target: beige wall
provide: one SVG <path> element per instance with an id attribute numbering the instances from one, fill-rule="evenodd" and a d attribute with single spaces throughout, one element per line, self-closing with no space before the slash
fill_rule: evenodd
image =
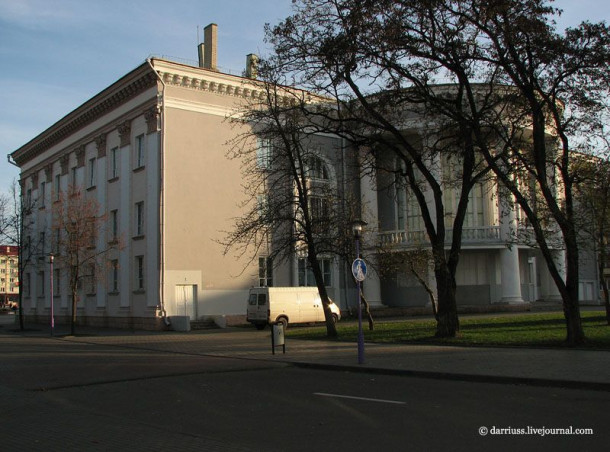
<path id="1" fill-rule="evenodd" d="M 237 98 L 178 88 L 169 88 L 167 95 L 175 98 L 181 96 L 197 102 L 200 108 L 194 111 L 184 105 L 174 108 L 168 107 L 165 112 L 165 270 L 165 290 L 167 307 L 171 310 L 176 284 L 193 284 L 198 286 L 199 309 L 197 315 L 229 313 L 240 313 L 245 307 L 244 291 L 255 284 L 258 269 L 256 260 L 244 271 L 248 259 L 239 259 L 234 252 L 223 256 L 224 247 L 218 243 L 233 226 L 233 219 L 241 213 L 238 204 L 245 197 L 241 183 L 240 161 L 227 159 L 228 141 L 238 132 L 218 110 L 201 111 L 201 104 L 225 105 L 227 113 L 236 102 Z M 177 105 L 170 98 L 167 105 Z"/>

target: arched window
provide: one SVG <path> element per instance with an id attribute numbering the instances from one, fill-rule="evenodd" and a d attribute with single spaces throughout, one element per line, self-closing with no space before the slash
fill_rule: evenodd
<path id="1" fill-rule="evenodd" d="M 307 160 L 305 169 L 305 173 L 309 179 L 314 179 L 329 180 L 329 173 L 328 169 L 326 165 L 320 157 L 314 156 L 310 156 Z"/>

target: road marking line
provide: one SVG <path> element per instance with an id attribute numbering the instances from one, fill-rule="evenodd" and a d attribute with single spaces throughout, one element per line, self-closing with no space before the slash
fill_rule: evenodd
<path id="1" fill-rule="evenodd" d="M 326 397 L 341 398 L 357 400 L 376 402 L 381 403 L 396 404 L 403 405 L 407 402 L 389 400 L 377 399 L 351 396 L 335 394 L 323 393 L 314 393 L 314 395 L 322 396 Z"/>

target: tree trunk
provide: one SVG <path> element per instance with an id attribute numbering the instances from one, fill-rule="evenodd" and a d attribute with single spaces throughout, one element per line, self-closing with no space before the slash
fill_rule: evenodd
<path id="1" fill-rule="evenodd" d="M 459 321 L 457 313 L 457 308 L 455 294 L 455 283 L 446 265 L 439 268 L 435 269 L 435 273 L 437 282 L 438 300 L 437 329 L 434 337 L 442 338 L 447 337 L 456 337 L 459 333 Z"/>
<path id="2" fill-rule="evenodd" d="M 77 294 L 75 290 L 73 288 L 72 295 L 72 301 L 71 306 L 72 304 L 71 323 L 71 335 L 75 335 L 76 316 L 77 310 Z"/>
<path id="3" fill-rule="evenodd" d="M 576 243 L 575 232 L 572 234 L 564 234 L 566 246 L 566 282 L 565 291 L 562 295 L 563 299 L 564 315 L 566 322 L 567 335 L 566 339 L 567 345 L 572 346 L 582 345 L 585 341 L 585 337 L 580 315 L 579 295 L 578 291 L 579 283 L 579 270 L 578 253 L 576 245 L 570 245 Z"/>
<path id="4" fill-rule="evenodd" d="M 362 290 L 360 292 L 360 296 L 361 304 L 363 304 L 365 309 L 365 313 L 367 317 L 369 328 L 369 330 L 373 331 L 374 329 L 374 322 L 370 309 L 369 305 L 364 296 Z"/>
<path id="5" fill-rule="evenodd" d="M 564 316 L 566 320 L 566 326 L 567 334 L 566 341 L 568 346 L 575 346 L 584 344 L 585 340 L 584 331 L 582 327 L 578 297 L 578 287 L 567 284 L 566 293 L 564 296 L 563 303 Z"/>
<path id="6" fill-rule="evenodd" d="M 606 320 L 608 325 L 610 325 L 610 297 L 609 288 L 606 280 L 604 276 L 605 259 L 599 257 L 598 262 L 599 266 L 598 269 L 600 277 L 600 282 L 602 289 L 605 308 L 606 314 Z"/>

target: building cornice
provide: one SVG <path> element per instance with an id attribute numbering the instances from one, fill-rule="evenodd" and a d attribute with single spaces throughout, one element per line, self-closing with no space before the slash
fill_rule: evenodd
<path id="1" fill-rule="evenodd" d="M 74 133 L 98 119 L 110 111 L 156 85 L 157 77 L 150 69 L 150 65 L 146 63 L 141 65 L 83 104 L 33 139 L 11 154 L 16 163 L 20 166 L 27 162 Z"/>

